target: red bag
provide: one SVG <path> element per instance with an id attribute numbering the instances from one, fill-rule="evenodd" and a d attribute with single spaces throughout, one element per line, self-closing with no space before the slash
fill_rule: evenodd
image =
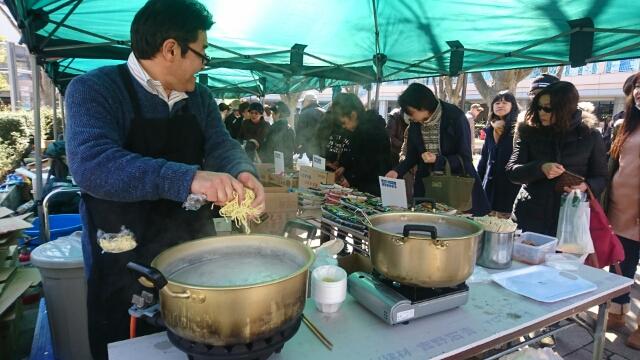
<path id="1" fill-rule="evenodd" d="M 590 212 L 590 231 L 595 251 L 595 254 L 590 254 L 585 261 L 585 265 L 600 268 L 607 266 L 615 265 L 618 270 L 619 264 L 625 257 L 624 250 L 619 239 L 613 230 L 604 211 L 600 205 L 599 202 L 590 189 L 588 189 Z"/>

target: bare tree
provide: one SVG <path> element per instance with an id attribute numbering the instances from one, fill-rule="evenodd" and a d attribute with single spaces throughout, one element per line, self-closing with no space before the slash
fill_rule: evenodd
<path id="1" fill-rule="evenodd" d="M 445 76 L 439 77 L 436 83 L 437 85 L 435 94 L 443 100 L 451 103 L 457 105 L 459 105 L 462 95 L 463 82 L 465 74 L 461 74 L 460 76 L 454 77 Z"/>
<path id="2" fill-rule="evenodd" d="M 491 85 L 488 84 L 480 72 L 476 73 L 472 73 L 472 78 L 476 88 L 483 99 L 485 103 L 490 103 L 495 96 L 501 91 L 506 90 L 514 94 L 518 83 L 530 75 L 533 69 L 515 69 L 517 70 L 490 71 L 492 79 Z"/>

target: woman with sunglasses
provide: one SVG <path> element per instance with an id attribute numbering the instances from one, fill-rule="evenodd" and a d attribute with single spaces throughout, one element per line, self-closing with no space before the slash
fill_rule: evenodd
<path id="1" fill-rule="evenodd" d="M 508 180 L 505 171 L 506 164 L 510 160 L 513 148 L 513 129 L 518 117 L 519 110 L 515 96 L 506 91 L 497 94 L 491 103 L 489 121 L 489 125 L 484 129 L 486 136 L 478 166 L 478 174 L 482 180 L 482 184 L 491 205 L 492 215 L 504 218 L 510 218 L 513 204 L 520 187 Z"/>
<path id="2" fill-rule="evenodd" d="M 560 203 L 562 193 L 555 190 L 557 181 L 565 172 L 579 175 L 584 181 L 571 187 L 564 187 L 563 191 L 568 192 L 575 188 L 585 192 L 589 186 L 597 197 L 605 188 L 607 175 L 606 154 L 600 133 L 595 127 L 597 123 L 587 119 L 577 107 L 580 95 L 574 85 L 568 82 L 560 81 L 546 87 L 535 96 L 525 116 L 524 121 L 518 124 L 514 140 L 513 154 L 506 168 L 507 177 L 511 181 L 522 186 L 515 201 L 512 218 L 517 222 L 520 229 L 552 236 L 556 235 Z"/>

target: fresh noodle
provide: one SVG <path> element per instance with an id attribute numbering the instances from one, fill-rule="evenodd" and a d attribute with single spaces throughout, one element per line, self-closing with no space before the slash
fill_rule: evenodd
<path id="1" fill-rule="evenodd" d="M 219 213 L 228 221 L 232 219 L 237 227 L 242 227 L 245 229 L 245 233 L 250 234 L 249 221 L 251 220 L 256 223 L 260 223 L 260 217 L 259 219 L 260 210 L 251 206 L 251 205 L 255 198 L 255 193 L 249 189 L 245 189 L 245 195 L 242 203 L 239 202 L 238 193 L 234 194 L 234 199 L 227 203 L 221 208 Z"/>

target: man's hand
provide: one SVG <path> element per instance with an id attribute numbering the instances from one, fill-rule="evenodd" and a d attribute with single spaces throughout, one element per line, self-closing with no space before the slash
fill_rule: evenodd
<path id="1" fill-rule="evenodd" d="M 252 207 L 259 209 L 262 214 L 265 208 L 265 194 L 264 189 L 262 185 L 251 173 L 247 172 L 242 172 L 237 177 L 241 184 L 245 187 L 252 190 L 255 194 L 255 199 L 252 204 Z"/>
<path id="2" fill-rule="evenodd" d="M 397 179 L 399 174 L 394 170 L 392 170 L 388 172 L 385 176 L 385 177 Z"/>
<path id="3" fill-rule="evenodd" d="M 244 188 L 242 183 L 231 176 L 229 174 L 206 171 L 197 171 L 193 179 L 191 186 L 191 193 L 196 194 L 204 194 L 208 200 L 219 206 L 223 206 L 228 202 L 234 199 L 234 192 L 238 194 L 240 201 L 244 198 Z"/>
<path id="4" fill-rule="evenodd" d="M 547 178 L 548 179 L 553 179 L 561 175 L 565 171 L 564 167 L 560 164 L 556 163 L 544 163 L 541 167 L 541 169 L 544 174 Z"/>

